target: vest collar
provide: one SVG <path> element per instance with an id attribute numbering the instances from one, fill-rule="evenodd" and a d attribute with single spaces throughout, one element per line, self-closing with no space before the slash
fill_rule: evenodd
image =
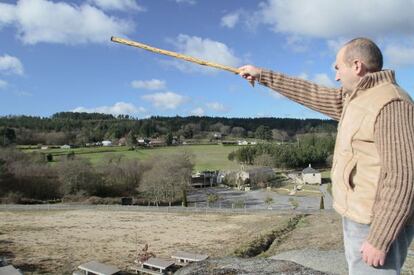
<path id="1" fill-rule="evenodd" d="M 392 70 L 384 70 L 380 71 L 366 74 L 358 83 L 356 88 L 350 95 L 351 98 L 355 97 L 356 95 L 361 93 L 363 91 L 384 83 L 391 83 L 395 84 L 396 83 L 395 76 L 395 72 Z"/>
<path id="2" fill-rule="evenodd" d="M 385 70 L 377 72 L 371 73 L 366 74 L 359 82 L 357 86 L 357 89 L 363 90 L 371 88 L 380 84 L 387 83 L 396 83 L 395 76 L 395 74 L 393 70 Z"/>

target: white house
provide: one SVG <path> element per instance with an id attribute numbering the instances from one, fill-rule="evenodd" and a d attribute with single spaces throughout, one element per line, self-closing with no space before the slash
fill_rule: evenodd
<path id="1" fill-rule="evenodd" d="M 108 140 L 104 140 L 103 142 L 102 140 L 102 145 L 105 146 L 112 146 L 112 142 Z"/>
<path id="2" fill-rule="evenodd" d="M 238 145 L 248 145 L 249 143 L 245 140 L 239 140 L 238 143 Z"/>
<path id="3" fill-rule="evenodd" d="M 302 179 L 303 183 L 308 184 L 318 184 L 320 185 L 322 181 L 321 180 L 321 173 L 317 170 L 312 168 L 311 165 L 310 163 L 308 167 L 303 170 L 302 171 Z"/>
<path id="4" fill-rule="evenodd" d="M 66 144 L 64 145 L 63 145 L 59 148 L 64 149 L 70 149 L 71 147 L 71 146 Z"/>

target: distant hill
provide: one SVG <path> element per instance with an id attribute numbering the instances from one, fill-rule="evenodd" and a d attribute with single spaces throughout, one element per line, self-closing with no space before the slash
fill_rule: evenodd
<path id="1" fill-rule="evenodd" d="M 15 131 L 15 144 L 62 144 L 66 143 L 77 144 L 100 141 L 107 139 L 111 140 L 125 138 L 131 140 L 141 137 L 163 138 L 168 135 L 186 139 L 203 139 L 210 138 L 213 133 L 220 133 L 223 137 L 238 138 L 254 138 L 256 130 L 273 131 L 273 138 L 288 139 L 304 133 L 336 133 L 337 122 L 332 120 L 313 119 L 273 118 L 269 117 L 259 118 L 237 118 L 197 116 L 180 117 L 182 116 L 167 117 L 155 116 L 144 119 L 133 118 L 127 115 L 114 116 L 109 114 L 68 112 L 60 112 L 48 117 L 24 116 L 6 116 L 0 117 L 0 130 Z M 271 134 L 265 136 L 272 138 Z"/>

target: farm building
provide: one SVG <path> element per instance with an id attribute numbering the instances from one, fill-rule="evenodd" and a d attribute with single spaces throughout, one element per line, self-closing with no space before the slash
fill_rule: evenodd
<path id="1" fill-rule="evenodd" d="M 302 179 L 303 183 L 308 184 L 321 184 L 321 173 L 317 170 L 311 167 L 311 164 L 308 164 L 310 165 L 306 168 L 302 170 Z"/>
<path id="2" fill-rule="evenodd" d="M 218 171 L 203 171 L 201 172 L 197 172 L 196 174 L 192 175 L 191 184 L 192 187 L 196 188 L 211 187 L 217 185 L 217 183 Z"/>
<path id="3" fill-rule="evenodd" d="M 172 255 L 171 257 L 177 261 L 175 262 L 179 265 L 186 265 L 193 262 L 199 262 L 207 259 L 208 257 L 208 255 L 200 254 L 196 254 L 187 252 L 179 251 Z"/>
<path id="4" fill-rule="evenodd" d="M 104 140 L 103 142 L 102 140 L 102 145 L 105 146 L 112 146 L 112 142 L 108 140 Z"/>

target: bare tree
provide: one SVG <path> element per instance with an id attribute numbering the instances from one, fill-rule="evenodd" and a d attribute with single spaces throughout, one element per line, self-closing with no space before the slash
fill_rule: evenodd
<path id="1" fill-rule="evenodd" d="M 176 200 L 182 195 L 186 194 L 186 191 L 190 183 L 192 171 L 194 165 L 192 161 L 192 156 L 186 152 L 179 153 L 155 158 L 150 163 L 151 167 L 144 173 L 141 186 L 138 190 L 146 195 L 148 199 L 152 201 L 155 205 L 159 205 L 160 202 L 167 202 L 171 203 Z"/>

